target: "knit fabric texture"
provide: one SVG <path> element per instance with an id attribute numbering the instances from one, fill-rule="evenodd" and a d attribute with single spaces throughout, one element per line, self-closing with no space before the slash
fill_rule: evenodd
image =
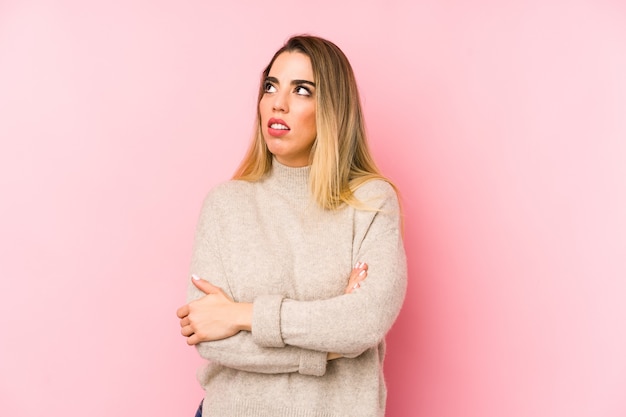
<path id="1" fill-rule="evenodd" d="M 222 288 L 235 302 L 253 302 L 252 332 L 243 331 L 227 339 L 197 344 L 197 351 L 209 362 L 198 371 L 198 378 L 206 393 L 202 416 L 210 417 L 383 417 L 387 390 L 383 378 L 384 338 L 399 313 L 406 292 L 406 261 L 400 226 L 400 211 L 396 193 L 386 181 L 371 180 L 355 190 L 355 195 L 368 209 L 356 209 L 347 205 L 337 210 L 324 210 L 311 200 L 308 181 L 311 167 L 293 168 L 282 165 L 274 159 L 271 172 L 257 182 L 233 180 L 220 185 L 210 191 L 203 204 L 197 229 L 190 272 Z M 344 294 L 351 270 L 357 262 L 366 262 L 369 267 L 367 278 L 350 294 Z M 203 293 L 190 283 L 188 293 L 188 301 L 203 297 Z M 327 361 L 327 352 L 340 353 L 343 358 Z"/>

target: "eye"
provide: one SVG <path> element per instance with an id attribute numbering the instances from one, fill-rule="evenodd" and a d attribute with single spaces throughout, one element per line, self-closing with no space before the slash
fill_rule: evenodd
<path id="1" fill-rule="evenodd" d="M 267 93 L 272 93 L 276 92 L 276 87 L 270 82 L 265 82 L 264 85 L 264 92 Z"/>
<path id="2" fill-rule="evenodd" d="M 295 91 L 296 94 L 306 96 L 311 96 L 312 94 L 310 90 L 306 87 L 299 85 L 301 86 L 296 86 L 294 91 Z"/>

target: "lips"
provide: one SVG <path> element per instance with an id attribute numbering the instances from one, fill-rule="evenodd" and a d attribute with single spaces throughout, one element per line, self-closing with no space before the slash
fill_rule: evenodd
<path id="1" fill-rule="evenodd" d="M 268 122 L 268 127 L 272 129 L 283 130 L 290 130 L 289 126 L 282 120 L 281 119 L 271 118 Z"/>
<path id="2" fill-rule="evenodd" d="M 268 133 L 272 136 L 276 137 L 280 137 L 285 135 L 290 132 L 290 128 L 282 119 L 271 118 L 268 122 L 267 127 L 268 125 Z"/>

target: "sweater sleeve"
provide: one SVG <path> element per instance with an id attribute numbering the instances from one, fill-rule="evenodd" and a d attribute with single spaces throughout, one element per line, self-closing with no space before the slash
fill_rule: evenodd
<path id="1" fill-rule="evenodd" d="M 360 288 L 351 293 L 324 300 L 302 301 L 287 299 L 281 301 L 279 315 L 260 317 L 253 325 L 254 341 L 262 346 L 275 346 L 281 342 L 289 346 L 297 346 L 302 348 L 339 353 L 347 357 L 354 357 L 382 341 L 398 315 L 406 292 L 406 259 L 402 240 L 399 203 L 395 192 L 389 184 L 377 180 L 372 186 L 367 187 L 364 198 L 358 197 L 368 205 L 372 202 L 372 192 L 382 198 L 377 198 L 376 210 L 355 210 L 355 232 L 353 246 L 354 259 L 368 263 L 368 276 L 361 284 Z"/>
<path id="2" fill-rule="evenodd" d="M 250 332 L 242 331 L 233 336 L 222 340 L 199 343 L 196 347 L 201 357 L 227 367 L 249 372 L 268 373 L 290 373 L 297 372 L 303 374 L 320 376 L 324 374 L 326 370 L 327 356 L 326 352 L 292 346 L 266 347 L 255 343 Z M 219 235 L 218 226 L 213 217 L 214 213 L 212 197 L 210 193 L 204 202 L 196 232 L 191 265 L 191 273 L 207 279 L 213 284 L 221 288 L 232 298 L 232 293 L 225 278 L 216 240 Z M 187 297 L 188 302 L 198 299 L 205 295 L 189 281 Z"/>

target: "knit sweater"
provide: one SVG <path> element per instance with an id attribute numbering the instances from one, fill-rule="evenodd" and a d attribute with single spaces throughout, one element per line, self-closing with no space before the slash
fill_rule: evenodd
<path id="1" fill-rule="evenodd" d="M 379 180 L 368 181 L 355 191 L 355 195 L 368 209 L 357 209 L 347 205 L 337 210 L 323 210 L 310 197 L 308 181 L 310 167 L 293 168 L 282 165 L 274 159 L 271 172 L 257 182 L 233 180 L 220 185 L 210 191 L 204 202 L 197 229 L 192 259 L 191 272 L 222 288 L 234 301 L 253 303 L 252 332 L 242 331 L 227 339 L 197 344 L 197 351 L 209 363 L 198 371 L 198 378 L 206 393 L 203 409 L 203 417 L 384 417 L 386 391 L 383 375 L 384 338 L 400 311 L 406 288 L 406 263 L 400 228 L 400 212 L 396 193 L 387 182 Z M 344 294 L 349 275 L 355 263 L 361 261 L 369 265 L 367 278 L 351 294 Z M 193 285 L 189 285 L 188 300 L 194 300 L 204 295 Z M 327 352 L 340 353 L 343 358 L 327 361 Z"/>

